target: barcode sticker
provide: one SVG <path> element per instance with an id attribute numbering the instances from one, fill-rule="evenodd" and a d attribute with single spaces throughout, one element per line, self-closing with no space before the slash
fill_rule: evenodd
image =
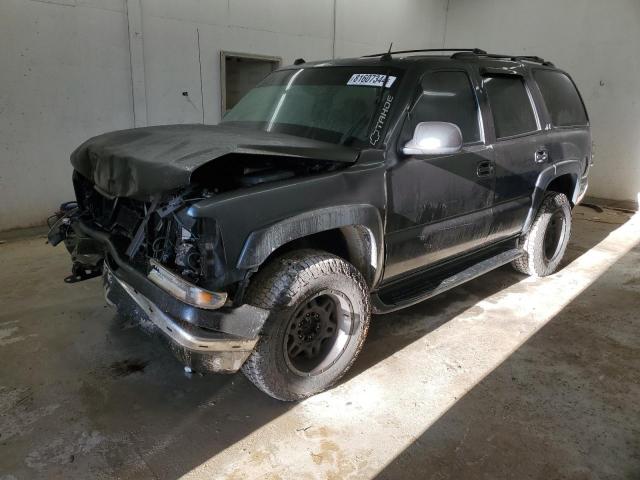
<path id="1" fill-rule="evenodd" d="M 390 88 L 393 84 L 396 79 L 396 76 L 388 76 L 388 77 L 384 74 L 369 74 L 361 73 L 359 74 L 353 74 L 347 83 L 347 85 L 381 87 L 386 77 L 387 79 L 386 84 L 386 88 Z"/>

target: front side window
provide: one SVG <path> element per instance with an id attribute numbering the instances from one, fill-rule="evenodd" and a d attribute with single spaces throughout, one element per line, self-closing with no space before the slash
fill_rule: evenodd
<path id="1" fill-rule="evenodd" d="M 582 102 L 574 84 L 568 76 L 560 72 L 543 70 L 535 70 L 534 77 L 539 87 L 550 115 L 553 126 L 584 126 L 588 123 L 586 113 Z"/>
<path id="2" fill-rule="evenodd" d="M 413 130 L 419 122 L 436 121 L 449 122 L 458 126 L 462 133 L 464 143 L 472 143 L 480 140 L 478 105 L 469 78 L 466 73 L 459 71 L 442 71 L 427 74 L 422 81 L 422 91 L 410 114 L 411 126 Z"/>
<path id="3" fill-rule="evenodd" d="M 493 115 L 497 138 L 503 138 L 533 132 L 538 129 L 534 111 L 523 78 L 516 76 L 486 76 L 483 82 L 486 90 Z"/>
<path id="4" fill-rule="evenodd" d="M 303 69 L 276 71 L 268 76 L 225 114 L 222 123 L 236 124 L 246 127 L 304 137 L 337 144 L 359 146 L 376 146 L 389 120 L 390 113 L 403 70 L 378 67 L 316 67 Z"/>

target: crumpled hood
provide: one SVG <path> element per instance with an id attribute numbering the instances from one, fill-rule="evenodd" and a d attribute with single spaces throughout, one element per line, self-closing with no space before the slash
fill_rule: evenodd
<path id="1" fill-rule="evenodd" d="M 228 125 L 197 125 L 172 125 L 140 128 L 111 132 L 91 138 L 76 149 L 71 156 L 71 164 L 82 175 L 91 180 L 103 191 L 115 196 L 134 197 L 139 198 L 187 185 L 194 170 L 210 161 L 231 153 L 242 153 L 253 155 L 281 156 L 349 163 L 355 162 L 359 153 L 356 149 L 296 136 L 267 132 Z"/>

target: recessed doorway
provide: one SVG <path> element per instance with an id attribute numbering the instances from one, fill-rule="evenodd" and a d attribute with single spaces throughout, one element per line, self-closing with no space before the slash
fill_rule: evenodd
<path id="1" fill-rule="evenodd" d="M 281 57 L 267 56 L 221 51 L 221 113 L 223 115 L 237 103 L 247 92 L 261 81 L 265 77 L 280 66 L 282 62 Z"/>

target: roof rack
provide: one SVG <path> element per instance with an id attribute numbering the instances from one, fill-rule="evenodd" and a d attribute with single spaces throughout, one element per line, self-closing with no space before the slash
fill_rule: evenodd
<path id="1" fill-rule="evenodd" d="M 465 55 L 472 55 L 481 56 L 489 58 L 502 59 L 507 59 L 513 61 L 526 61 L 541 64 L 545 66 L 556 67 L 553 63 L 542 58 L 537 56 L 510 55 L 504 54 L 497 54 L 481 53 L 461 51 L 452 55 L 452 58 L 458 58 Z"/>
<path id="2" fill-rule="evenodd" d="M 443 48 L 439 49 L 423 49 L 409 50 L 393 51 L 374 54 L 366 55 L 362 58 L 377 57 L 381 57 L 387 55 L 410 53 L 433 52 L 468 52 L 474 54 L 481 55 L 485 55 L 488 53 L 483 50 L 475 48 Z"/>
<path id="3" fill-rule="evenodd" d="M 430 52 L 455 52 L 450 58 L 457 58 L 468 55 L 480 56 L 489 58 L 502 59 L 507 59 L 513 61 L 525 61 L 539 63 L 545 66 L 549 66 L 554 67 L 555 65 L 551 62 L 537 56 L 516 55 L 498 54 L 487 53 L 486 51 L 478 48 L 442 48 L 438 49 L 423 49 L 407 50 L 393 51 L 367 55 L 363 56 L 363 58 L 379 57 L 383 60 L 390 59 L 390 56 L 394 54 L 419 53 Z"/>
<path id="4" fill-rule="evenodd" d="M 517 61 L 522 60 L 537 63 L 539 63 L 545 66 L 556 67 L 553 63 L 542 58 L 537 56 L 516 56 L 511 58 Z"/>

